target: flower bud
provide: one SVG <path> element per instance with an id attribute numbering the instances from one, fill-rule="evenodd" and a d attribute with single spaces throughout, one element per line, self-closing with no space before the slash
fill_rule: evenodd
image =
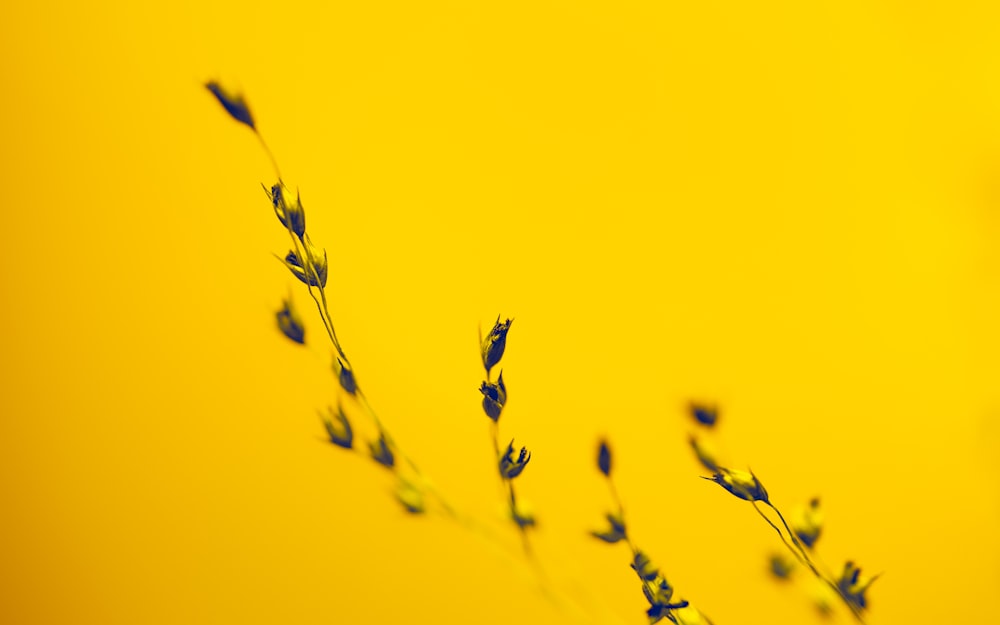
<path id="1" fill-rule="evenodd" d="M 287 229 L 291 230 L 300 240 L 304 237 L 306 226 L 304 208 L 301 203 L 300 195 L 297 194 L 296 201 L 294 206 L 289 206 L 284 196 L 282 184 L 280 182 L 272 186 L 270 191 L 265 190 L 272 204 L 273 209 L 281 224 Z"/>
<path id="2" fill-rule="evenodd" d="M 482 406 L 487 416 L 495 422 L 499 419 L 503 408 L 507 400 L 507 392 L 501 371 L 496 383 L 483 382 L 479 390 L 483 395 Z"/>
<path id="3" fill-rule="evenodd" d="M 732 470 L 720 467 L 712 477 L 704 478 L 715 482 L 738 498 L 749 501 L 762 501 L 769 504 L 768 495 L 763 485 L 752 473 L 738 470 Z"/>
<path id="4" fill-rule="evenodd" d="M 488 375 L 490 371 L 501 359 L 505 350 L 507 335 L 513 320 L 509 318 L 502 323 L 498 314 L 498 318 L 490 332 L 482 342 L 481 349 L 481 354 L 483 363 Z"/>
<path id="5" fill-rule="evenodd" d="M 594 531 L 590 533 L 595 537 L 607 543 L 615 543 L 627 538 L 626 528 L 623 517 L 609 512 L 606 516 L 610 526 L 608 531 L 604 532 Z"/>
<path id="6" fill-rule="evenodd" d="M 837 584 L 839 591 L 846 601 L 854 608 L 859 611 L 867 607 L 867 600 L 865 593 L 870 586 L 878 577 L 878 575 L 868 578 L 860 577 L 861 569 L 855 565 L 852 561 L 847 561 Z"/>
<path id="7" fill-rule="evenodd" d="M 276 314 L 277 325 L 279 329 L 286 337 L 295 342 L 303 345 L 305 341 L 305 329 L 298 314 L 290 299 L 283 300 L 282 307 Z"/>
<path id="8" fill-rule="evenodd" d="M 718 416 L 718 408 L 714 406 L 692 402 L 689 407 L 692 417 L 700 424 L 709 427 L 713 427 L 716 423 Z"/>
<path id="9" fill-rule="evenodd" d="M 797 507 L 792 511 L 790 525 L 798 540 L 808 548 L 812 548 L 820 536 L 822 530 L 823 514 L 820 508 L 820 503 L 818 498 L 813 498 L 809 503 L 808 507 Z"/>
<path id="10" fill-rule="evenodd" d="M 210 81 L 204 85 L 216 98 L 226 111 L 237 121 L 246 125 L 256 131 L 254 120 L 246 102 L 241 94 L 228 93 L 217 81 Z"/>
<path id="11" fill-rule="evenodd" d="M 516 478 L 524 469 L 530 460 L 530 454 L 525 447 L 522 447 L 516 461 L 513 456 L 514 448 L 512 439 L 504 455 L 502 455 L 499 461 L 499 469 L 501 476 L 510 479 Z"/>
<path id="12" fill-rule="evenodd" d="M 644 594 L 651 605 L 669 605 L 674 590 L 661 573 L 657 573 L 651 582 L 643 584 L 643 590 Z"/>
<path id="13" fill-rule="evenodd" d="M 384 433 L 380 431 L 379 440 L 369 442 L 369 449 L 371 456 L 375 461 L 384 466 L 390 468 L 394 467 L 395 462 L 395 458 Z"/>
<path id="14" fill-rule="evenodd" d="M 635 553 L 632 564 L 630 565 L 640 578 L 645 581 L 651 581 L 655 579 L 659 573 L 658 569 L 653 564 L 649 557 L 640 550 Z"/>
<path id="15" fill-rule="evenodd" d="M 308 243 L 304 243 L 308 248 L 313 263 L 307 273 L 305 266 L 309 263 L 300 258 L 295 251 L 289 251 L 282 261 L 298 280 L 310 286 L 325 288 L 328 276 L 328 262 L 327 253 L 324 248 L 321 259 L 318 250 Z"/>
<path id="16" fill-rule="evenodd" d="M 776 579 L 787 580 L 790 576 L 794 568 L 794 563 L 784 555 L 776 553 L 772 555 L 769 561 L 769 570 Z"/>
<path id="17" fill-rule="evenodd" d="M 356 379 L 351 368 L 341 360 L 339 356 L 335 359 L 333 366 L 334 371 L 337 375 L 338 381 L 343 389 L 349 394 L 354 395 L 357 391 Z"/>
<path id="18" fill-rule="evenodd" d="M 598 460 L 598 468 L 606 477 L 610 477 L 611 463 L 611 454 L 610 449 L 606 441 L 602 440 L 599 447 Z"/>
<path id="19" fill-rule="evenodd" d="M 328 408 L 329 417 L 320 414 L 322 419 L 331 443 L 347 449 L 351 449 L 353 444 L 353 431 L 341 405 L 335 412 L 332 408 Z"/>
<path id="20" fill-rule="evenodd" d="M 643 582 L 643 592 L 650 605 L 647 614 L 650 625 L 666 618 L 676 623 L 676 616 L 672 612 L 689 606 L 689 602 L 684 600 L 677 603 L 670 603 L 673 593 L 673 589 L 662 574 L 658 574 L 651 580 Z"/>

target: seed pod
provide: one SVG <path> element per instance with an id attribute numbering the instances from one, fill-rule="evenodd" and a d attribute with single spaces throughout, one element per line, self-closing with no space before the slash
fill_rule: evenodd
<path id="1" fill-rule="evenodd" d="M 496 383 L 483 382 L 479 390 L 483 395 L 482 406 L 486 415 L 496 423 L 499 419 L 504 406 L 507 400 L 507 392 L 501 371 Z"/>
<path id="2" fill-rule="evenodd" d="M 602 440 L 599 447 L 598 458 L 598 468 L 606 477 L 610 477 L 611 463 L 611 454 L 610 449 L 606 441 Z"/>
<path id="3" fill-rule="evenodd" d="M 484 366 L 488 376 L 490 371 L 501 359 L 505 351 L 507 335 L 513 320 L 508 319 L 501 323 L 499 314 L 497 320 L 487 336 L 483 339 L 481 347 L 481 355 Z"/>
<path id="4" fill-rule="evenodd" d="M 715 482 L 738 498 L 749 501 L 762 501 L 769 504 L 768 495 L 763 485 L 752 472 L 746 472 L 738 470 L 732 470 L 720 467 L 712 477 L 704 478 Z"/>
<path id="5" fill-rule="evenodd" d="M 305 344 L 305 329 L 298 314 L 290 299 L 283 300 L 281 309 L 276 312 L 276 319 L 279 330 L 288 338 L 294 342 L 301 344 Z"/>
<path id="6" fill-rule="evenodd" d="M 514 448 L 512 439 L 505 452 L 499 460 L 499 469 L 501 476 L 507 479 L 513 479 L 520 475 L 530 460 L 531 455 L 524 446 L 522 447 L 516 460 L 513 456 Z"/>
<path id="7" fill-rule="evenodd" d="M 320 414 L 322 419 L 331 443 L 347 449 L 351 449 L 353 444 L 353 432 L 349 421 L 341 406 L 335 411 L 331 408 L 328 408 L 329 417 Z"/>

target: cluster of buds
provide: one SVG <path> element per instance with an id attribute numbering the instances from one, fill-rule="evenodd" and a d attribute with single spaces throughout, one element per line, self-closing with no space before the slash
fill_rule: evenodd
<path id="1" fill-rule="evenodd" d="M 642 590 L 650 606 L 647 612 L 650 625 L 666 618 L 677 623 L 676 617 L 671 612 L 689 607 L 689 601 L 683 600 L 673 603 L 674 588 L 670 585 L 663 574 L 652 563 L 648 556 L 641 551 L 636 551 L 631 566 L 643 584 Z"/>
<path id="2" fill-rule="evenodd" d="M 496 382 L 489 381 L 491 369 L 500 362 L 505 350 L 507 337 L 513 319 L 508 319 L 501 323 L 499 315 L 491 330 L 481 343 L 481 356 L 487 377 L 479 389 L 483 396 L 482 406 L 485 413 L 492 421 L 497 422 L 507 401 L 507 393 L 502 370 Z"/>

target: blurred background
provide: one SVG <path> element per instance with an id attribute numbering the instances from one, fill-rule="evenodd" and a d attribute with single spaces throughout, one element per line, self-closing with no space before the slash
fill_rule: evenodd
<path id="1" fill-rule="evenodd" d="M 10 3 L 1 38 L 3 188 L 0 420 L 0 621 L 7 623 L 644 623 L 646 606 L 624 547 L 591 539 L 612 502 L 595 464 L 596 442 L 608 437 L 631 533 L 678 589 L 717 624 L 851 623 L 842 606 L 823 622 L 806 577 L 781 585 L 768 576 L 767 558 L 782 545 L 750 507 L 707 482 L 687 446 L 690 399 L 721 406 L 716 442 L 726 464 L 755 470 L 781 508 L 821 496 L 827 523 L 817 550 L 831 570 L 852 558 L 868 573 L 885 572 L 870 590 L 870 624 L 998 622 L 1000 490 L 1000 289 L 1000 23 L 995 2 L 726 3 L 591 2 L 137 3 Z M 436 512 L 412 518 L 393 500 L 393 477 L 369 459 L 326 444 L 317 411 L 337 402 L 329 348 L 304 290 L 275 259 L 289 244 L 260 187 L 276 177 L 255 136 L 229 118 L 202 84 L 215 79 L 244 93 L 291 189 L 299 188 L 314 242 L 329 249 L 331 306 L 341 340 L 368 395 L 400 444 L 456 506 L 484 528 L 472 533 Z M 529 564 L 505 513 L 480 395 L 479 327 L 489 328 L 497 314 L 515 318 L 502 366 L 509 393 L 499 434 L 534 453 L 517 486 L 539 518 L 531 539 L 539 564 Z M 290 344 L 275 329 L 273 314 L 290 292 L 307 322 L 307 348 Z M 355 414 L 362 440 L 374 430 Z"/>

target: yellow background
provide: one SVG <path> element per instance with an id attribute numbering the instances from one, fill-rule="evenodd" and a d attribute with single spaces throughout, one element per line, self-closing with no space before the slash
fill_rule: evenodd
<path id="1" fill-rule="evenodd" d="M 781 587 L 766 576 L 764 560 L 780 543 L 751 509 L 702 479 L 685 443 L 689 398 L 721 403 L 719 443 L 733 466 L 751 466 L 785 509 L 820 494 L 828 517 L 819 553 L 832 569 L 850 557 L 881 578 L 871 589 L 870 623 L 998 623 L 1000 481 L 1000 290 L 1000 16 L 991 2 L 699 3 L 455 3 L 16 3 L 6 6 L 2 39 L 2 381 L 0 391 L 0 619 L 3 623 L 643 623 L 645 605 L 623 548 L 590 539 L 610 501 L 593 463 L 597 439 L 609 436 L 631 530 L 678 589 L 720 625 L 815 622 L 807 585 Z M 201 84 L 215 78 L 244 91 L 288 183 L 301 189 L 312 237 L 330 250 L 332 306 L 338 330 L 368 394 L 397 439 L 454 502 L 493 532 L 489 541 L 437 515 L 408 518 L 391 497 L 392 477 L 370 461 L 324 444 L 316 411 L 337 397 L 320 328 L 304 294 L 274 259 L 288 244 L 259 187 L 275 177 L 252 133 L 230 120 Z M 517 486 L 541 519 L 533 538 L 553 604 L 500 514 L 502 500 L 480 404 L 476 331 L 500 314 L 516 317 L 503 365 L 510 396 L 500 429 L 535 454 Z M 290 289 L 307 319 L 312 348 L 296 348 L 274 331 L 272 313 Z"/>

